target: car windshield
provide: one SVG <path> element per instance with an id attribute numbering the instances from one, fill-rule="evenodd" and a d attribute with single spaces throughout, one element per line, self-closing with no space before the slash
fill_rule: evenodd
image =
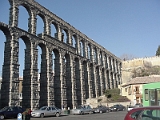
<path id="1" fill-rule="evenodd" d="M 3 108 L 0 110 L 1 111 L 5 111 L 9 109 L 9 107 L 7 106 Z"/>
<path id="2" fill-rule="evenodd" d="M 83 107 L 80 105 L 76 107 L 78 108 L 76 109 L 81 109 Z"/>
<path id="3" fill-rule="evenodd" d="M 41 110 L 46 110 L 47 106 L 44 106 L 39 109 Z"/>

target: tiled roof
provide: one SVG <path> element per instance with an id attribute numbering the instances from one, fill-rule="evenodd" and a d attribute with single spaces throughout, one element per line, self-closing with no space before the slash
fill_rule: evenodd
<path id="1" fill-rule="evenodd" d="M 125 84 L 122 85 L 122 87 L 130 85 L 139 84 L 144 84 L 149 83 L 160 82 L 160 76 L 146 76 L 142 77 L 137 77 L 132 79 Z"/>

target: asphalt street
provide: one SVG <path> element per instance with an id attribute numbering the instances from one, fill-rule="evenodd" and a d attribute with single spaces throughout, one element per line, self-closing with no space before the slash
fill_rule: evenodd
<path id="1" fill-rule="evenodd" d="M 65 115 L 58 117 L 53 117 L 37 118 L 31 118 L 31 120 L 124 120 L 125 114 L 126 116 L 127 111 L 117 111 L 119 112 L 114 112 L 99 114 L 101 113 L 93 114 L 77 115 Z M 18 120 L 16 119 L 9 119 L 12 120 Z"/>

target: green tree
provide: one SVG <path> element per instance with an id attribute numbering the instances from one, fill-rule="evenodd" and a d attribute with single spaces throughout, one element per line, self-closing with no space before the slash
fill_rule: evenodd
<path id="1" fill-rule="evenodd" d="M 156 52 L 156 56 L 160 56 L 160 46 L 159 44 L 157 51 Z"/>

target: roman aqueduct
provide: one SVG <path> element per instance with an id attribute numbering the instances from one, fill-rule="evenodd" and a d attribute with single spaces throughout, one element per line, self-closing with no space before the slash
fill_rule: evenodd
<path id="1" fill-rule="evenodd" d="M 2 73 L 1 101 L 1 107 L 9 105 L 20 105 L 19 96 L 19 64 L 18 60 L 19 56 L 19 37 L 24 41 L 26 47 L 24 55 L 25 56 L 24 60 L 25 60 L 23 73 L 22 94 L 22 107 L 30 108 L 35 109 L 41 106 L 46 105 L 55 105 L 60 108 L 64 104 L 72 108 L 77 105 L 84 104 L 87 98 L 95 98 L 99 96 L 103 95 L 104 90 L 108 89 L 117 88 L 120 83 L 121 85 L 121 60 L 113 54 L 100 45 L 95 42 L 66 22 L 42 6 L 34 0 L 9 0 L 10 7 L 9 24 L 4 23 L 0 21 L 0 29 L 6 37 L 4 54 L 4 59 Z M 18 24 L 19 10 L 19 6 L 25 7 L 27 11 L 29 16 L 28 21 L 28 31 L 21 29 L 17 26 Z M 36 20 L 37 15 L 41 17 L 44 23 L 44 29 L 42 33 L 37 35 L 36 32 Z M 42 50 L 41 59 L 41 69 L 39 74 L 38 72 L 37 62 L 38 60 L 38 51 L 37 49 L 38 45 Z M 51 34 L 51 25 L 54 25 L 56 32 L 53 37 Z M 55 57 L 53 60 L 53 54 Z"/>

